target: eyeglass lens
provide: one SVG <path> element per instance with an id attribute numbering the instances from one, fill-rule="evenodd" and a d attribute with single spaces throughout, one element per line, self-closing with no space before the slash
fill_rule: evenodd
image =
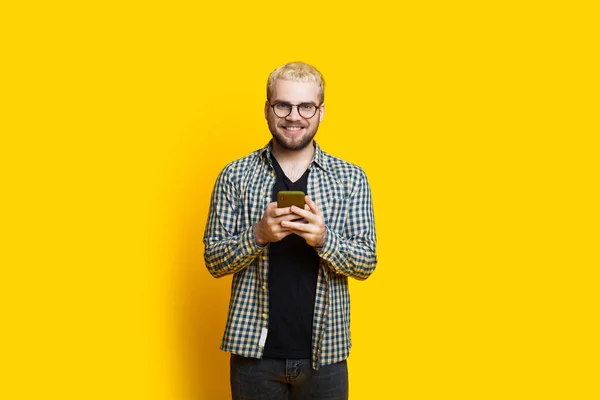
<path id="1" fill-rule="evenodd" d="M 292 108 L 297 107 L 298 112 L 300 116 L 307 119 L 312 117 L 315 115 L 317 108 L 314 104 L 310 103 L 302 103 L 298 105 L 292 105 L 288 103 L 284 102 L 274 104 L 273 108 L 276 115 L 281 118 L 287 117 L 292 112 Z"/>

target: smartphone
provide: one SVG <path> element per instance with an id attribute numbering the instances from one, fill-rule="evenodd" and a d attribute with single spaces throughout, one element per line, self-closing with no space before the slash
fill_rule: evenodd
<path id="1" fill-rule="evenodd" d="M 277 195 L 277 207 L 279 208 L 290 207 L 294 205 L 304 210 L 305 204 L 305 193 L 302 191 L 279 191 Z"/>

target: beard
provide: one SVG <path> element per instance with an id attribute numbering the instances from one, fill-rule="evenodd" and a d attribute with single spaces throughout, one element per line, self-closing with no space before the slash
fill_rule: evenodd
<path id="1" fill-rule="evenodd" d="M 305 130 L 304 136 L 296 138 L 292 138 L 285 136 L 283 132 L 278 131 L 278 127 L 275 122 L 269 121 L 269 128 L 271 132 L 273 138 L 278 145 L 283 148 L 287 150 L 294 151 L 301 150 L 305 148 L 311 143 L 317 132 L 319 125 L 319 121 L 313 126 L 310 125 L 306 126 L 302 126 Z M 302 125 L 290 124 L 287 126 L 300 126 Z"/>

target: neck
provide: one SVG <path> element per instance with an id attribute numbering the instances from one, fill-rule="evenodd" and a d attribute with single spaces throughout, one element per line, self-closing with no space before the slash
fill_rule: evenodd
<path id="1" fill-rule="evenodd" d="M 273 155 L 277 160 L 281 164 L 308 165 L 312 160 L 315 152 L 314 141 L 311 141 L 308 146 L 300 150 L 290 150 L 280 147 L 274 139 L 272 142 L 272 147 L 271 151 Z"/>

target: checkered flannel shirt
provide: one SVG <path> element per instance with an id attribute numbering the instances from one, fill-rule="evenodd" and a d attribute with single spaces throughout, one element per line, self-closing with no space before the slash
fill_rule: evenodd
<path id="1" fill-rule="evenodd" d="M 208 270 L 215 278 L 233 274 L 229 313 L 221 346 L 222 350 L 247 357 L 262 358 L 261 332 L 268 328 L 269 304 L 268 272 L 269 268 L 269 245 L 262 247 L 256 245 L 253 228 L 260 220 L 267 206 L 271 202 L 275 175 L 270 159 L 271 143 L 265 147 L 229 164 L 219 174 L 212 194 L 209 214 L 204 236 L 205 262 Z M 350 326 L 350 302 L 347 277 L 364 280 L 374 271 L 376 264 L 376 237 L 370 188 L 365 173 L 361 168 L 326 153 L 315 142 L 315 151 L 308 178 L 307 193 L 323 211 L 326 228 L 326 238 L 323 247 L 315 249 L 320 257 L 313 321 L 312 346 L 312 369 L 341 361 L 347 358 L 351 347 Z"/>

